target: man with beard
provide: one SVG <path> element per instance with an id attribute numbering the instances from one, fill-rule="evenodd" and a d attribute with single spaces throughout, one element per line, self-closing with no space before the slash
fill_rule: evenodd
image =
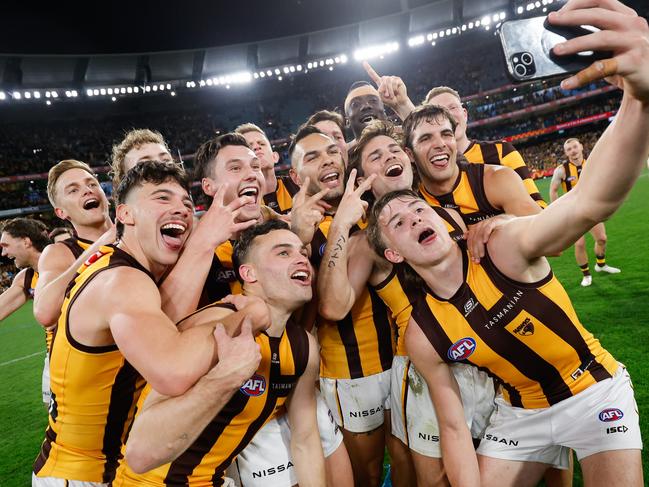
<path id="1" fill-rule="evenodd" d="M 578 182 L 582 170 L 586 163 L 582 144 L 575 138 L 569 138 L 564 143 L 564 151 L 569 160 L 557 167 L 553 174 L 550 189 L 550 198 L 553 202 L 559 197 L 558 189 L 561 185 L 565 194 L 575 187 Z M 604 223 L 598 223 L 589 231 L 595 240 L 595 254 L 596 258 L 595 271 L 613 274 L 621 273 L 620 269 L 607 265 L 605 257 L 607 237 Z M 589 270 L 588 256 L 585 245 L 585 238 L 583 236 L 574 243 L 575 257 L 578 265 L 583 275 L 581 283 L 582 288 L 592 285 L 592 276 Z"/>
<path id="2" fill-rule="evenodd" d="M 458 153 L 462 154 L 467 161 L 471 163 L 493 164 L 506 166 L 511 168 L 518 174 L 531 198 L 542 208 L 547 206 L 530 175 L 528 167 L 520 154 L 511 143 L 503 141 L 481 141 L 468 139 L 467 132 L 468 112 L 462 105 L 460 94 L 452 88 L 444 86 L 440 86 L 430 89 L 423 104 L 431 104 L 443 106 L 452 114 L 457 124 L 455 132 Z"/>
<path id="3" fill-rule="evenodd" d="M 572 448 L 581 462 L 585 486 L 642 486 L 643 482 L 639 420 L 632 386 L 627 372 L 581 324 L 563 287 L 557 280 L 544 256 L 565 250 L 597 222 L 609 218 L 623 202 L 640 173 L 649 152 L 649 31 L 647 21 L 619 2 L 597 2 L 587 5 L 573 0 L 548 16 L 549 23 L 561 26 L 591 25 L 603 29 L 595 34 L 570 40 L 553 47 L 558 56 L 587 51 L 612 51 L 613 58 L 598 61 L 561 83 L 564 89 L 573 89 L 604 77 L 625 90 L 615 121 L 607 128 L 593 150 L 577 187 L 536 215 L 511 219 L 490 237 L 484 258 L 474 263 L 465 249 L 447 237 L 440 218 L 415 193 L 395 192 L 382 197 L 373 207 L 368 233 L 374 249 L 393 263 L 405 263 L 421 277 L 426 292 L 415 303 L 405 339 L 411 358 L 427 382 L 438 416 L 444 462 L 451 484 L 493 486 L 534 486 L 548 465 Z M 458 361 L 486 369 L 503 385 L 496 402 L 498 411 L 491 418 L 476 457 L 464 418 L 458 390 L 448 365 Z M 625 434 L 614 434 L 601 424 L 615 423 Z"/>
<path id="4" fill-rule="evenodd" d="M 176 260 L 193 223 L 193 207 L 188 191 L 188 180 L 181 168 L 173 163 L 143 162 L 127 173 L 116 193 L 119 244 L 102 247 L 84 263 L 66 294 L 51 352 L 51 390 L 49 423 L 41 451 L 34 464 L 33 486 L 67 485 L 68 481 L 90 482 L 94 485 L 104 485 L 112 480 L 120 458 L 120 449 L 129 431 L 136 403 L 145 379 L 157 390 L 169 395 L 183 394 L 218 361 L 214 336 L 215 324 L 211 323 L 180 332 L 160 308 L 160 297 L 156 282 Z M 222 322 L 231 330 L 239 326 L 243 315 L 252 315 L 254 328 L 259 329 L 268 323 L 267 309 L 263 303 L 256 302 L 240 312 L 224 318 Z M 231 385 L 225 381 L 219 385 L 222 392 L 226 394 Z"/>
<path id="5" fill-rule="evenodd" d="M 261 350 L 261 364 L 238 375 L 237 391 L 228 395 L 229 402 L 221 408 L 222 399 L 212 385 L 214 378 L 209 374 L 182 396 L 170 398 L 152 391 L 140 407 L 126 449 L 127 466 L 117 475 L 114 487 L 134 485 L 223 485 L 225 469 L 267 421 L 278 416 L 286 404 L 291 428 L 291 453 L 300 486 L 325 486 L 324 461 L 316 424 L 315 382 L 318 374 L 319 360 L 316 341 L 303 328 L 290 321 L 291 314 L 311 299 L 313 270 L 308 260 L 306 247 L 283 221 L 271 221 L 256 226 L 243 232 L 235 248 L 237 271 L 243 283 L 243 297 L 253 296 L 267 303 L 270 310 L 270 326 L 255 339 Z M 190 315 L 189 320 L 200 323 L 214 321 L 212 305 Z M 272 446 L 281 449 L 281 443 Z M 160 429 L 159 424 L 169 425 Z"/>
<path id="6" fill-rule="evenodd" d="M 389 371 L 392 359 L 391 331 L 386 308 L 374 291 L 366 287 L 358 297 L 350 312 L 337 321 L 327 320 L 320 316 L 316 322 L 322 362 L 320 380 L 321 392 L 343 433 L 352 463 L 356 485 L 376 486 L 380 480 L 384 448 L 384 410 L 389 408 Z M 311 241 L 311 260 L 315 268 L 320 267 L 332 221 L 344 192 L 344 166 L 340 150 L 335 142 L 315 127 L 305 126 L 296 134 L 291 147 L 291 176 L 300 187 L 291 216 L 291 224 L 297 228 L 303 242 Z"/>
<path id="7" fill-rule="evenodd" d="M 279 161 L 279 154 L 273 150 L 271 144 L 264 131 L 259 127 L 251 122 L 237 126 L 235 133 L 242 135 L 245 139 L 249 146 L 258 158 L 265 183 L 263 190 L 263 203 L 274 211 L 284 214 L 289 212 L 292 206 L 292 198 L 297 193 L 298 189 L 289 177 L 276 177 L 274 165 Z"/>
<path id="8" fill-rule="evenodd" d="M 348 159 L 348 155 L 347 144 L 345 140 L 345 125 L 343 116 L 335 111 L 321 110 L 311 115 L 304 125 L 312 125 L 319 129 L 337 143 L 341 151 L 345 167 L 347 167 Z"/>

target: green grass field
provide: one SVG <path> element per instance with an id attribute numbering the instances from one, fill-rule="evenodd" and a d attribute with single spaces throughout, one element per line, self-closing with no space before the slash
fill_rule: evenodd
<path id="1" fill-rule="evenodd" d="M 610 264 L 623 269 L 621 274 L 603 276 L 594 272 L 593 285 L 589 288 L 579 287 L 581 275 L 575 263 L 572 250 L 566 251 L 561 257 L 552 259 L 552 267 L 572 298 L 582 321 L 620 361 L 626 364 L 634 381 L 636 397 L 641 414 L 641 426 L 645 445 L 649 443 L 649 368 L 645 368 L 644 361 L 649 350 L 649 300 L 647 296 L 649 292 L 649 218 L 647 214 L 649 195 L 649 174 L 645 171 L 623 208 L 606 224 L 609 240 L 607 259 Z M 44 334 L 31 315 L 31 303 L 0 323 L 0 473 L 0 487 L 30 486 L 31 465 L 38 452 L 46 423 L 46 411 L 41 401 L 40 384 L 44 352 Z M 649 455 L 643 454 L 645 478 L 649 478 Z M 548 180 L 539 183 L 542 193 L 547 196 Z M 592 238 L 588 238 L 592 264 Z M 575 486 L 582 485 L 577 472 Z"/>

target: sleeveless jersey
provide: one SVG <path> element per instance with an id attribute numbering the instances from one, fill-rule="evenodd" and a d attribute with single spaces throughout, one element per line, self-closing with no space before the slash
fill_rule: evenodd
<path id="1" fill-rule="evenodd" d="M 568 161 L 562 164 L 564 171 L 564 176 L 562 180 L 562 186 L 564 193 L 566 193 L 571 190 L 575 187 L 579 180 L 580 175 L 587 161 L 583 160 L 580 166 L 578 166 Z"/>
<path id="2" fill-rule="evenodd" d="M 393 355 L 393 341 L 388 310 L 375 291 L 367 285 L 362 294 L 358 297 L 351 310 L 343 319 L 337 322 L 326 320 L 320 316 L 317 317 L 318 340 L 321 347 L 321 370 L 319 374 L 323 377 L 341 379 L 354 379 L 376 374 L 390 369 Z M 333 218 L 328 215 L 319 226 L 311 245 L 312 251 L 311 262 L 318 270 L 326 245 L 328 232 Z"/>
<path id="3" fill-rule="evenodd" d="M 421 292 L 421 284 L 410 277 L 414 273 L 401 264 L 394 264 L 390 273 L 384 281 L 374 287 L 375 291 L 391 312 L 391 318 L 396 327 L 396 356 L 407 356 L 404 338 L 412 310 L 412 305 Z M 451 238 L 456 241 L 462 240 L 464 231 L 444 208 L 438 207 L 432 207 L 445 222 Z"/>
<path id="4" fill-rule="evenodd" d="M 439 206 L 453 209 L 459 212 L 467 225 L 474 224 L 491 217 L 504 213 L 503 210 L 493 207 L 488 200 L 484 188 L 484 164 L 470 164 L 463 162 L 458 162 L 459 171 L 457 179 L 451 192 L 443 195 L 431 195 L 420 182 L 419 191 L 420 195 L 432 206 Z"/>
<path id="5" fill-rule="evenodd" d="M 463 268 L 464 282 L 451 299 L 441 299 L 429 290 L 418 298 L 413 307 L 412 315 L 441 358 L 449 363 L 460 362 L 473 365 L 485 371 L 501 383 L 505 397 L 512 406 L 526 408 L 545 408 L 577 394 L 597 382 L 613 376 L 618 366 L 617 362 L 581 324 L 566 292 L 551 271 L 545 278 L 535 283 L 521 283 L 504 276 L 495 266 L 487 254 L 478 265 L 470 261 L 467 252 L 463 249 Z"/>
<path id="6" fill-rule="evenodd" d="M 263 196 L 263 204 L 277 212 L 283 214 L 289 213 L 292 207 L 292 197 L 299 191 L 299 187 L 287 176 L 282 176 L 277 178 L 277 186 L 276 190 Z"/>
<path id="7" fill-rule="evenodd" d="M 106 246 L 90 258 L 80 270 L 65 298 L 50 355 L 51 397 L 49 412 L 49 423 L 41 449 L 34 465 L 34 473 L 39 477 L 51 477 L 90 482 L 111 482 L 121 456 L 120 450 L 130 428 L 136 403 L 145 382 L 140 375 L 126 360 L 116 345 L 98 346 L 89 346 L 78 343 L 71 335 L 68 316 L 77 298 L 88 284 L 108 269 L 123 266 L 133 267 L 151 276 L 132 256 L 113 246 Z"/>
<path id="8" fill-rule="evenodd" d="M 226 241 L 216 248 L 210 270 L 207 277 L 199 304 L 199 308 L 205 306 L 220 300 L 230 294 L 242 294 L 242 287 L 240 282 L 237 278 L 236 272 L 233 267 L 233 245 L 232 241 Z"/>
<path id="9" fill-rule="evenodd" d="M 281 337 L 270 337 L 263 332 L 254 339 L 261 347 L 262 360 L 256 372 L 240 389 L 206 427 L 193 444 L 174 461 L 141 475 L 136 474 L 123 462 L 112 487 L 139 486 L 178 486 L 207 487 L 222 485 L 225 471 L 235 458 L 248 444 L 263 425 L 283 410 L 283 405 L 307 366 L 309 350 L 307 331 L 289 322 Z M 138 404 L 141 405 L 150 389 L 148 384 Z"/>
<path id="10" fill-rule="evenodd" d="M 23 284 L 22 289 L 26 299 L 33 299 L 34 295 L 34 291 L 38 280 L 38 273 L 31 267 L 26 270 Z"/>
<path id="11" fill-rule="evenodd" d="M 520 177 L 529 195 L 542 209 L 547 206 L 531 176 L 528 168 L 520 153 L 515 148 L 511 143 L 504 141 L 479 141 L 473 140 L 463 155 L 469 163 L 474 163 L 493 164 L 507 166 L 514 170 Z"/>

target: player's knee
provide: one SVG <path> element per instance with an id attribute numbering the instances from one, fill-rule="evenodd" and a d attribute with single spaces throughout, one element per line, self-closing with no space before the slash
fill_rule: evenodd
<path id="1" fill-rule="evenodd" d="M 585 251 L 585 242 L 583 239 L 579 239 L 574 245 L 575 249 L 575 251 Z"/>
<path id="2" fill-rule="evenodd" d="M 598 246 L 602 247 L 606 245 L 607 241 L 607 237 L 608 236 L 604 235 L 597 238 L 596 243 Z"/>

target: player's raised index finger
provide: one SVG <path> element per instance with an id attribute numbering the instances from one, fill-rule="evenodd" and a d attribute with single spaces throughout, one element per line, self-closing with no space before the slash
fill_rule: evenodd
<path id="1" fill-rule="evenodd" d="M 345 194 L 350 194 L 354 191 L 354 187 L 356 179 L 357 171 L 356 169 L 352 169 L 349 174 L 345 189 Z"/>
<path id="2" fill-rule="evenodd" d="M 367 61 L 363 61 L 362 65 L 365 70 L 372 80 L 378 85 L 380 85 L 381 81 L 381 77 L 372 67 Z"/>

